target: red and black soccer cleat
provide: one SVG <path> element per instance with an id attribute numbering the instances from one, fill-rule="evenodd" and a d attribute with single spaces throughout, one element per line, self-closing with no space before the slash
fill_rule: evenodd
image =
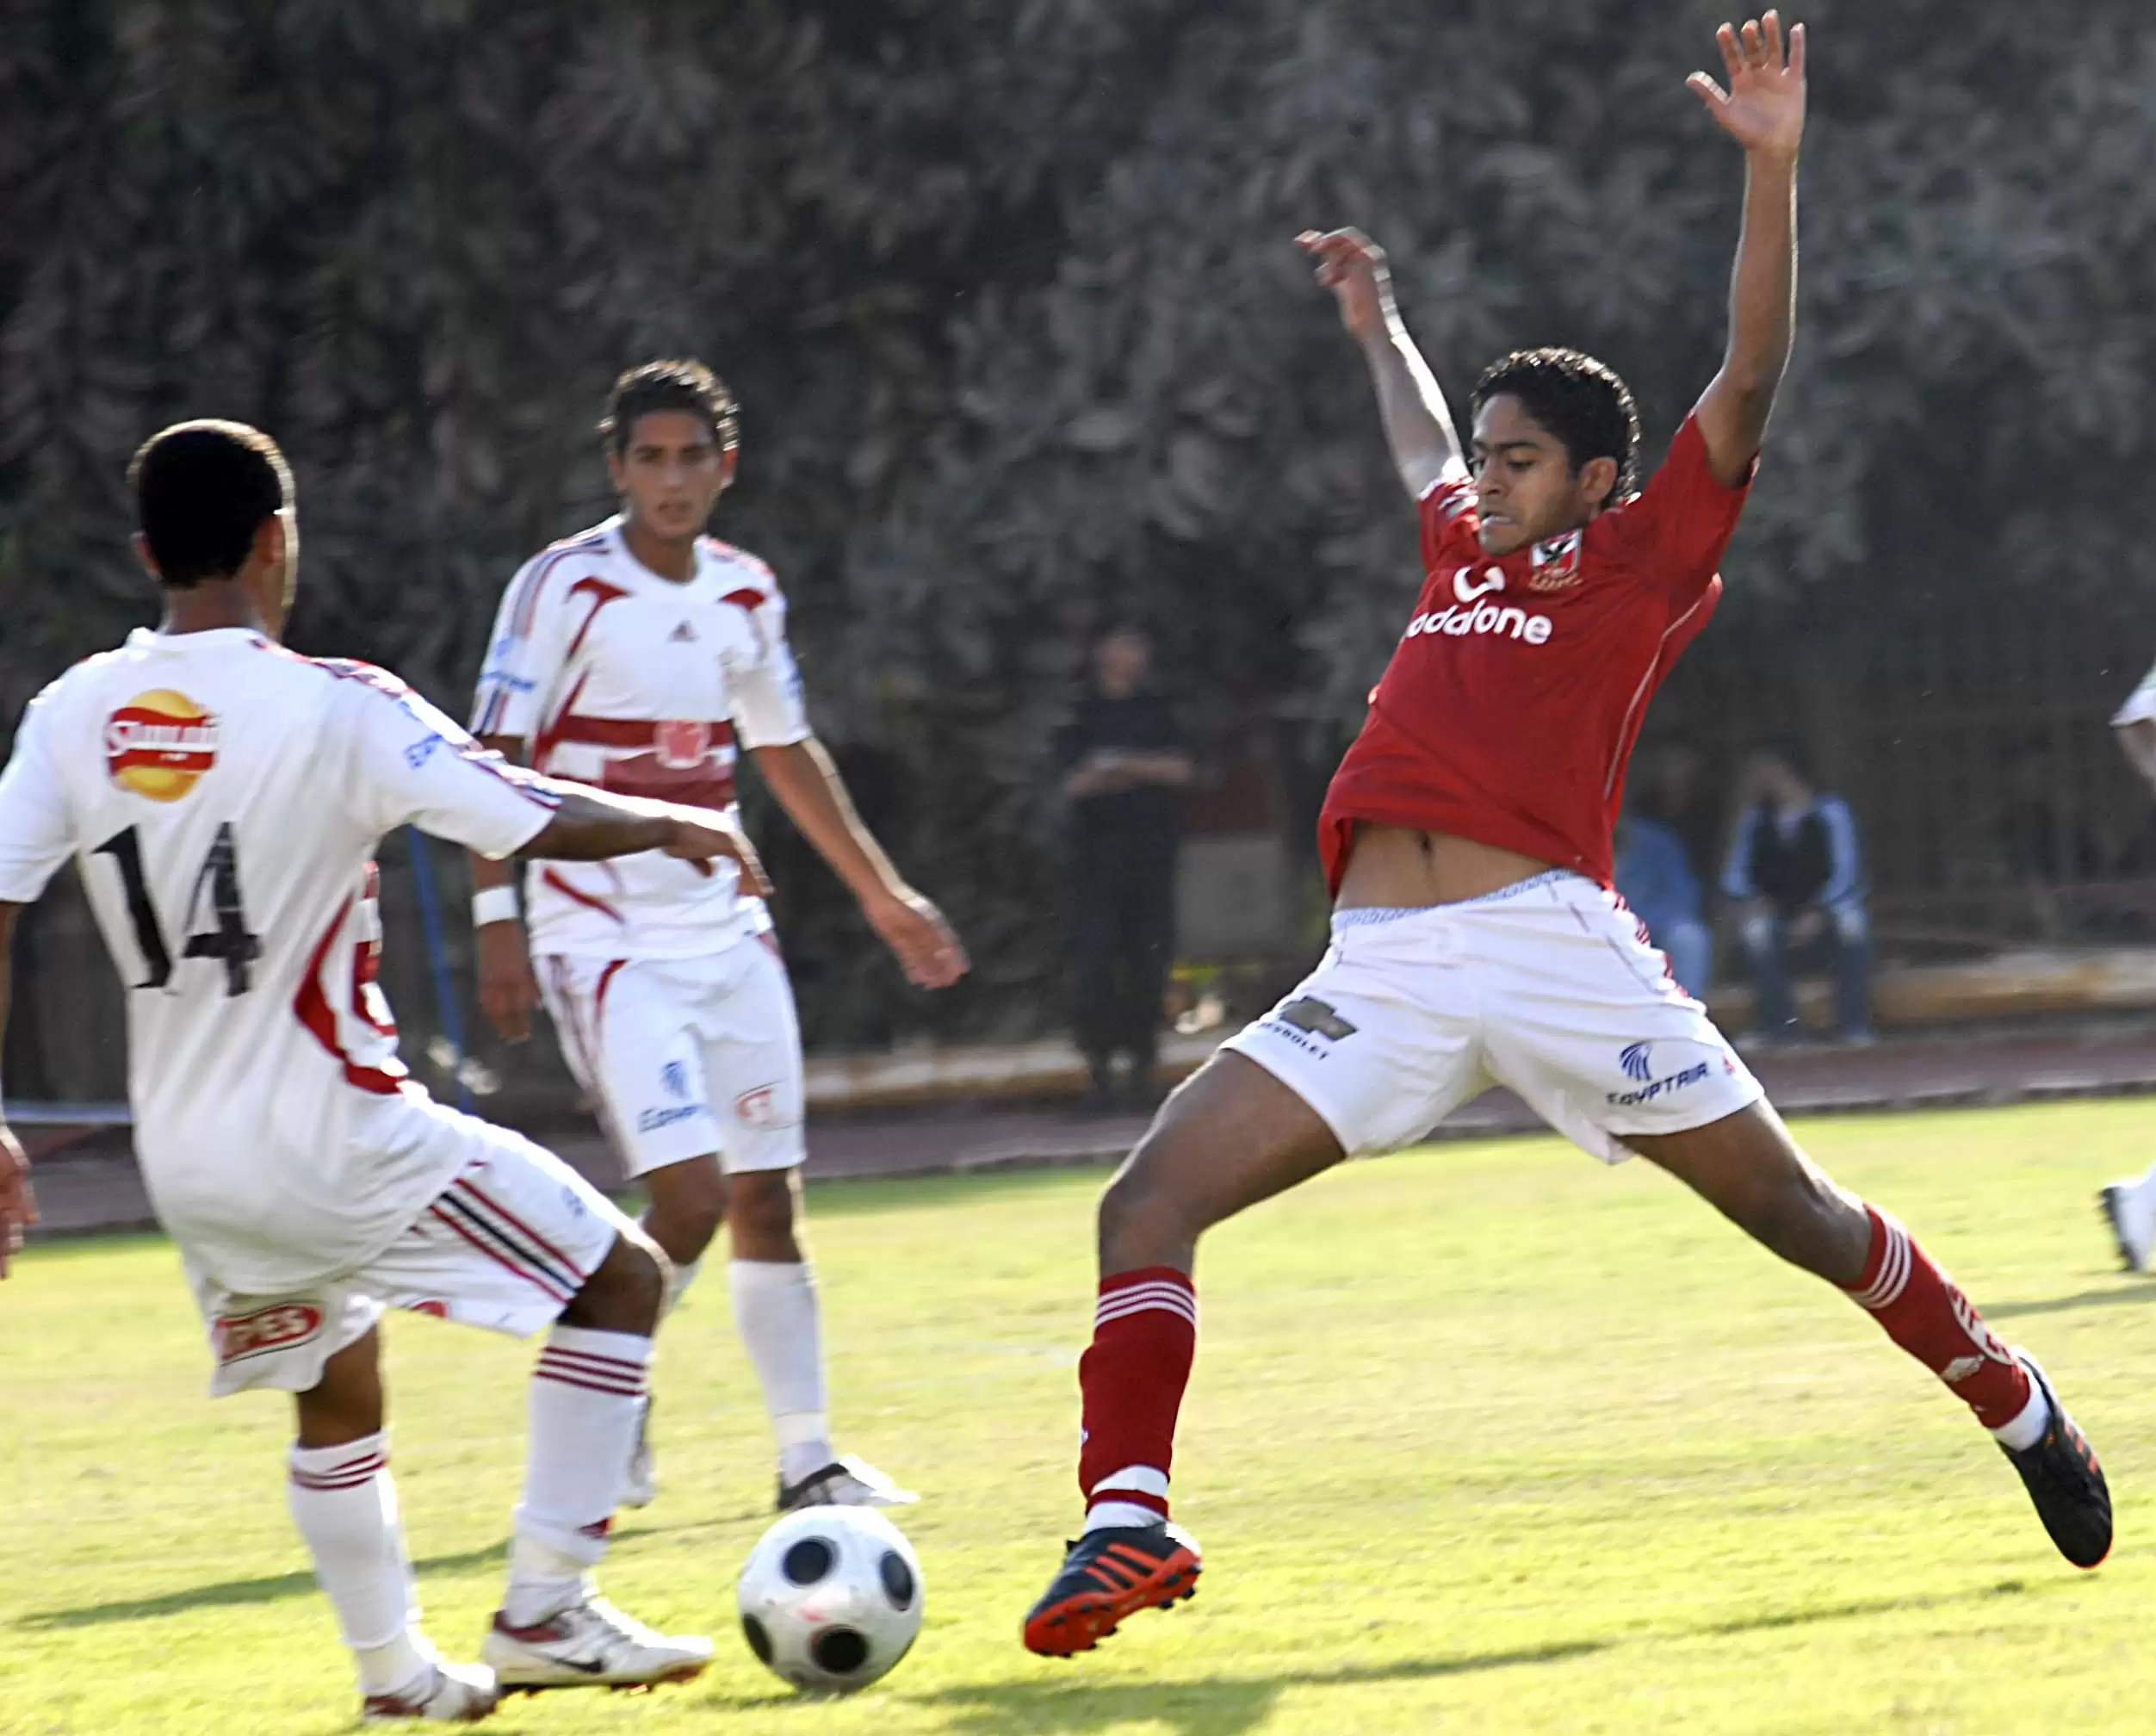
<path id="1" fill-rule="evenodd" d="M 1193 1596 L 1203 1562 L 1196 1540 L 1180 1528 L 1165 1522 L 1145 1527 L 1112 1528 L 1090 1532 L 1070 1543 L 1061 1571 L 1025 1621 L 1023 1634 L 1025 1646 L 1038 1655 L 1066 1658 L 1093 1648 L 1128 1616 L 1147 1607 L 1167 1609 Z"/>
<path id="2" fill-rule="evenodd" d="M 2025 1350 L 2013 1352 L 2048 1402 L 2048 1416 L 2044 1434 L 2036 1443 L 2022 1451 L 2001 1448 L 2020 1475 L 2052 1541 L 2072 1564 L 2086 1570 L 2099 1566 L 2110 1553 L 2113 1540 L 2113 1517 L 2107 1482 L 2092 1448 L 2060 1403 L 2041 1368 Z"/>

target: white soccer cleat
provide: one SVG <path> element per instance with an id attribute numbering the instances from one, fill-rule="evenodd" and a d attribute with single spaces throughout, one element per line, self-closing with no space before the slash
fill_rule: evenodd
<path id="1" fill-rule="evenodd" d="M 366 1726 L 419 1721 L 476 1722 L 494 1712 L 500 1696 L 494 1671 L 482 1665 L 440 1663 L 433 1666 L 431 1676 L 417 1692 L 398 1695 L 373 1695 L 364 1698 L 360 1721 Z"/>
<path id="2" fill-rule="evenodd" d="M 914 1504 L 920 1500 L 918 1494 L 900 1486 L 879 1470 L 855 1455 L 846 1454 L 790 1485 L 780 1479 L 776 1510 L 782 1514 L 806 1508 L 827 1505 L 880 1508 Z"/>
<path id="3" fill-rule="evenodd" d="M 499 1611 L 481 1649 L 504 1693 L 591 1686 L 631 1690 L 690 1680 L 702 1673 L 712 1659 L 713 1644 L 707 1637 L 662 1635 L 595 1596 L 528 1628 L 511 1628 Z"/>
<path id="4" fill-rule="evenodd" d="M 620 1504 L 630 1509 L 642 1509 L 652 1504 L 658 1491 L 655 1456 L 649 1437 L 651 1404 L 647 1398 L 641 1416 Z"/>
<path id="5" fill-rule="evenodd" d="M 2099 1195 L 2100 1204 L 2111 1229 L 2122 1262 L 2128 1270 L 2143 1274 L 2150 1269 L 2152 1243 L 2156 1242 L 2156 1203 L 2152 1203 L 2140 1179 L 2105 1186 Z"/>

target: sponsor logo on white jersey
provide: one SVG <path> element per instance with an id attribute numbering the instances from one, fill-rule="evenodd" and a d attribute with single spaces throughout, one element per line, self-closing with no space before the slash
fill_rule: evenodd
<path id="1" fill-rule="evenodd" d="M 154 689 L 137 695 L 107 717 L 103 732 L 108 777 L 120 787 L 162 803 L 182 800 L 215 762 L 220 728 L 216 718 L 187 695 L 170 689 Z"/>

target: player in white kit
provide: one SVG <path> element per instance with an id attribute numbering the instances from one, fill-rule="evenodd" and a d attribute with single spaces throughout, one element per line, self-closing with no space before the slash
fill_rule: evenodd
<path id="1" fill-rule="evenodd" d="M 382 834 L 408 822 L 487 854 L 584 859 L 659 848 L 690 873 L 755 861 L 725 817 L 601 794 L 505 766 L 451 721 L 378 668 L 302 658 L 278 644 L 298 549 L 289 472 L 268 437 L 237 424 L 201 422 L 166 429 L 137 455 L 138 549 L 165 594 L 162 624 L 69 670 L 27 708 L 0 784 L 0 1020 L 5 1019 L 7 944 L 15 914 L 72 856 L 115 962 L 127 983 L 134 1144 L 157 1214 L 178 1246 L 215 1358 L 213 1395 L 263 1387 L 294 1394 L 298 1429 L 289 1455 L 289 1505 L 358 1665 L 364 1722 L 482 1718 L 503 1690 L 685 1680 L 709 1662 L 709 1640 L 659 1635 L 592 1595 L 638 1422 L 668 1264 L 641 1231 L 565 1164 L 520 1137 L 436 1105 L 404 1072 L 387 1006 L 377 989 L 373 852 Z M 546 1340 L 530 1383 L 529 1449 L 504 1598 L 477 1666 L 444 1664 L 421 1633 L 389 1468 L 376 1325 L 388 1306 Z M 0 1251 L 34 1218 L 21 1147 L 0 1125 Z"/>
<path id="2" fill-rule="evenodd" d="M 522 912 L 506 867 L 474 859 L 481 1001 L 499 1032 L 513 1041 L 528 1035 L 530 1007 L 543 998 L 571 1070 L 595 1100 L 623 1165 L 649 1192 L 643 1226 L 676 1263 L 670 1306 L 685 1293 L 722 1220 L 730 1230 L 729 1285 L 736 1324 L 762 1386 L 778 1448 L 778 1505 L 889 1504 L 914 1498 L 859 1459 L 836 1454 L 831 1441 L 817 1292 L 797 1237 L 803 1113 L 802 1054 L 791 993 L 765 905 L 724 868 L 707 878 L 656 852 L 586 867 L 533 862 L 524 877 Z M 785 631 L 785 604 L 770 569 L 756 557 L 703 534 L 738 458 L 736 407 L 724 386 L 701 363 L 672 360 L 633 369 L 616 381 L 600 430 L 621 512 L 527 561 L 505 592 L 474 704 L 473 733 L 511 760 L 601 786 L 734 815 L 738 749 L 747 746 L 779 803 L 858 898 L 865 916 L 919 987 L 945 987 L 967 969 L 965 953 L 935 907 L 906 884 L 855 813 L 837 771 L 812 735 Z M 654 1491 L 650 1444 L 640 1435 L 629 1501 L 641 1505 Z"/>
<path id="3" fill-rule="evenodd" d="M 2098 1202 L 2110 1225 L 2122 1265 L 2135 1273 L 2150 1270 L 2152 1246 L 2156 1244 L 2156 1162 L 2137 1178 L 2124 1178 L 2102 1188 Z M 2122 752 L 2138 773 L 2156 787 L 2156 666 L 2152 668 L 2110 720 Z"/>

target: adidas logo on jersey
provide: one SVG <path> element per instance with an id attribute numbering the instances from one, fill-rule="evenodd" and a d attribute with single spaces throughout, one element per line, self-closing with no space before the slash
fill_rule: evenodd
<path id="1" fill-rule="evenodd" d="M 696 642 L 698 637 L 690 622 L 684 620 L 668 635 L 669 642 Z"/>

